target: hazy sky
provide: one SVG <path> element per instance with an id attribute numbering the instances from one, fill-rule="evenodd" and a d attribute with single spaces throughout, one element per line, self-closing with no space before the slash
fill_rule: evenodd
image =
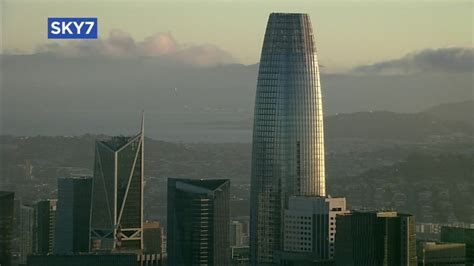
<path id="1" fill-rule="evenodd" d="M 318 49 L 320 53 L 320 63 L 331 69 L 343 69 L 359 65 L 400 57 L 408 53 L 429 48 L 435 48 L 472 45 L 473 9 L 473 1 L 448 0 L 444 1 L 282 1 L 155 1 L 136 0 L 132 1 L 93 1 L 67 0 L 57 1 L 35 0 L 2 0 L 2 40 L 4 52 L 31 53 L 40 45 L 59 41 L 47 39 L 47 17 L 58 16 L 90 16 L 99 18 L 99 38 L 107 38 L 111 30 L 118 29 L 128 33 L 138 42 L 159 32 L 170 33 L 175 40 L 183 45 L 212 44 L 228 52 L 240 63 L 252 64 L 258 61 L 267 19 L 270 12 L 304 12 L 310 14 L 316 34 Z"/>

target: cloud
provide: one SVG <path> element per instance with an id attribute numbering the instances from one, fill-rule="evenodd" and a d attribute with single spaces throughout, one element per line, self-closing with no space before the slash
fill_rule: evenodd
<path id="1" fill-rule="evenodd" d="M 432 49 L 426 49 L 421 51 L 408 54 L 402 58 L 384 61 L 369 65 L 363 65 L 354 68 L 353 71 L 357 73 L 370 74 L 406 74 L 422 72 L 460 72 L 465 73 L 474 71 L 474 46 L 469 47 L 455 47 Z"/>
<path id="2" fill-rule="evenodd" d="M 195 66 L 212 66 L 226 64 L 237 63 L 237 60 L 228 52 L 212 44 L 181 44 L 174 39 L 171 33 L 167 33 L 159 32 L 138 42 L 134 40 L 130 34 L 121 30 L 115 29 L 110 32 L 108 37 L 104 39 L 72 41 L 64 44 L 54 43 L 44 44 L 37 47 L 36 53 L 45 54 L 50 54 L 65 57 L 94 57 L 101 56 L 117 58 L 142 57 L 154 57 L 171 62 L 187 64 Z"/>

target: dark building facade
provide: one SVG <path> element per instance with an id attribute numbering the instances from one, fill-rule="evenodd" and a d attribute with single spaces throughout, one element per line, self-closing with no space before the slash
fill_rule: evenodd
<path id="1" fill-rule="evenodd" d="M 249 246 L 232 246 L 231 249 L 231 265 L 234 266 L 248 266 L 250 263 L 250 255 Z"/>
<path id="2" fill-rule="evenodd" d="M 214 265 L 225 266 L 230 264 L 229 230 L 230 216 L 230 181 L 226 179 L 209 179 L 205 180 L 201 179 L 182 179 L 168 178 L 168 210 L 167 243 L 168 265 L 172 266 L 181 265 Z"/>
<path id="3" fill-rule="evenodd" d="M 144 233 L 143 234 L 144 248 L 144 252 L 147 254 L 158 254 L 162 255 L 163 251 L 163 229 L 161 226 L 159 221 L 146 221 L 143 226 Z"/>
<path id="4" fill-rule="evenodd" d="M 48 254 L 53 252 L 54 244 L 54 236 L 56 224 L 57 199 L 51 199 L 49 200 L 43 200 L 36 203 L 36 208 L 35 213 L 36 217 L 35 222 L 36 233 L 34 243 L 35 241 L 35 250 L 37 254 Z"/>
<path id="5" fill-rule="evenodd" d="M 464 243 L 466 247 L 466 262 L 474 265 L 474 229 L 470 228 L 452 227 L 446 226 L 441 227 L 441 241 L 451 243 Z"/>
<path id="6" fill-rule="evenodd" d="M 91 221 L 91 230 L 92 250 L 143 250 L 143 197 L 144 153 L 144 125 L 142 120 L 141 132 L 134 137 L 113 137 L 107 140 L 96 142 L 93 183 Z"/>
<path id="7" fill-rule="evenodd" d="M 353 212 L 346 214 L 338 215 L 336 219 L 336 225 L 337 229 L 335 247 L 335 262 L 337 266 L 406 266 L 415 266 L 417 262 L 416 251 L 415 221 L 413 216 L 391 212 Z"/>
<path id="8" fill-rule="evenodd" d="M 13 227 L 14 205 L 14 192 L 0 191 L 0 266 L 10 266 L 12 258 L 12 241 Z"/>
<path id="9" fill-rule="evenodd" d="M 466 259 L 466 245 L 463 243 L 443 243 L 427 241 L 417 241 L 417 251 L 418 265 L 423 266 L 450 265 L 465 265 Z"/>
<path id="10" fill-rule="evenodd" d="M 140 266 L 137 262 L 137 254 L 82 254 L 80 255 L 36 255 L 28 256 L 28 261 L 27 266 L 95 266 Z"/>
<path id="11" fill-rule="evenodd" d="M 18 236 L 19 234 L 19 264 L 26 264 L 27 255 L 33 254 L 34 241 L 35 225 L 34 227 L 35 221 L 35 212 L 33 207 L 21 205 L 19 207 L 20 211 L 20 217 L 19 222 L 20 226 Z"/>
<path id="12" fill-rule="evenodd" d="M 58 178 L 58 185 L 57 221 L 56 225 L 54 254 L 66 254 L 82 252 L 89 252 L 90 240 L 90 218 L 91 202 L 92 182 L 92 178 Z"/>
<path id="13" fill-rule="evenodd" d="M 271 13 L 267 25 L 260 60 L 255 105 L 252 148 L 250 244 L 251 259 L 252 265 L 274 264 L 274 253 L 283 247 L 282 230 L 282 214 L 287 205 L 290 196 L 325 196 L 325 166 L 322 100 L 315 40 L 309 16 L 304 14 Z"/>

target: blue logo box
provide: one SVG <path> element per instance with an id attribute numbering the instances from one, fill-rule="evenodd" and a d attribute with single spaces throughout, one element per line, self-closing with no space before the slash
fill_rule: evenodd
<path id="1" fill-rule="evenodd" d="M 98 29 L 97 18 L 86 17 L 78 18 L 52 17 L 48 19 L 48 39 L 98 39 Z"/>

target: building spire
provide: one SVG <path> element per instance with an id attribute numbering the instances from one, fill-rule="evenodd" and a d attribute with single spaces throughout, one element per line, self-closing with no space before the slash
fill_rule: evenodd
<path id="1" fill-rule="evenodd" d="M 144 128 L 145 116 L 145 112 L 146 111 L 142 110 L 142 114 L 141 129 L 141 134 L 144 135 Z"/>

